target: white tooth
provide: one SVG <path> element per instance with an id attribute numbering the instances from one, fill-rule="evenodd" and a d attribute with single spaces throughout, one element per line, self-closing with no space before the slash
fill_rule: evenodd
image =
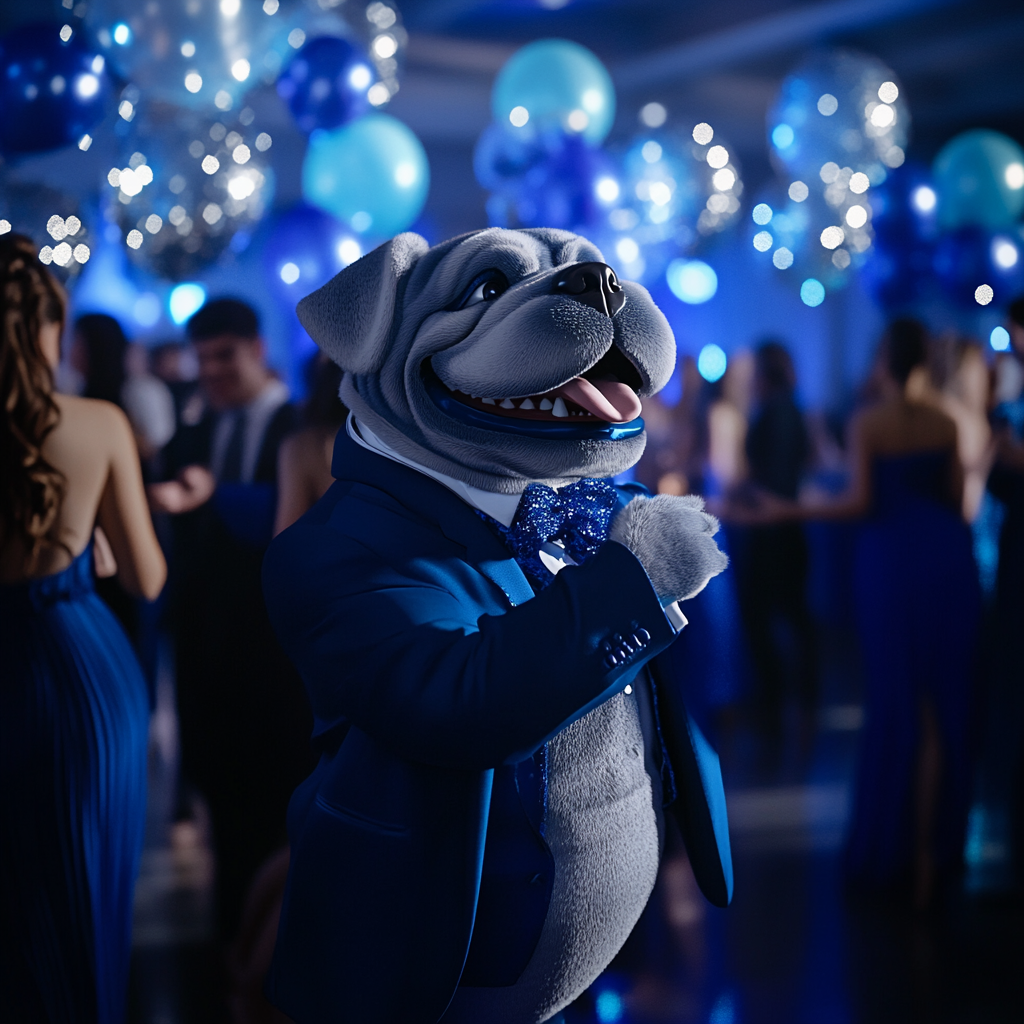
<path id="1" fill-rule="evenodd" d="M 520 409 L 531 410 L 536 408 L 534 403 L 531 398 L 527 398 L 520 403 Z"/>
<path id="2" fill-rule="evenodd" d="M 482 398 L 481 401 L 483 404 L 492 405 L 496 404 L 494 398 Z"/>
<path id="3" fill-rule="evenodd" d="M 540 403 L 539 408 L 545 411 L 552 409 L 552 402 L 547 398 L 543 398 Z"/>
<path id="4" fill-rule="evenodd" d="M 514 403 L 511 400 L 506 398 L 500 403 L 500 407 L 507 409 L 514 409 L 515 407 Z"/>
<path id="5" fill-rule="evenodd" d="M 555 417 L 563 418 L 568 416 L 568 411 L 562 397 L 557 397 L 554 402 L 552 412 Z"/>

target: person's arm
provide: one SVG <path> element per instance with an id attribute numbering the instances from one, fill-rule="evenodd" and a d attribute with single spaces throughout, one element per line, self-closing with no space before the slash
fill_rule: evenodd
<path id="1" fill-rule="evenodd" d="M 166 564 L 154 531 L 146 501 L 138 455 L 128 420 L 120 410 L 110 406 L 101 413 L 110 420 L 102 426 L 110 444 L 108 474 L 98 511 L 98 521 L 108 539 L 116 561 L 118 579 L 129 593 L 152 600 L 158 596 L 166 579 Z"/>
<path id="2" fill-rule="evenodd" d="M 502 614 L 487 615 L 442 564 L 416 558 L 391 565 L 386 551 L 377 551 L 369 535 L 395 536 L 409 521 L 378 505 L 353 501 L 353 512 L 326 525 L 308 524 L 308 517 L 272 542 L 263 565 L 263 586 L 271 623 L 310 691 L 315 714 L 319 723 L 349 722 L 409 758 L 446 767 L 478 770 L 523 760 L 555 733 L 626 685 L 643 664 L 670 644 L 675 635 L 641 562 L 621 544 L 609 543 L 583 565 L 563 569 L 544 592 Z M 626 660 L 609 657 L 615 635 L 639 638 Z M 358 536 L 342 534 L 344 519 Z"/>
<path id="3" fill-rule="evenodd" d="M 839 520 L 860 518 L 868 512 L 871 502 L 871 456 L 872 452 L 871 433 L 865 415 L 855 416 L 851 423 L 849 435 L 850 480 L 845 492 L 837 497 L 816 496 L 800 503 L 795 517 L 806 520 Z"/>
<path id="4" fill-rule="evenodd" d="M 146 492 L 153 512 L 176 515 L 194 511 L 211 499 L 216 488 L 216 482 L 212 474 L 206 467 L 199 465 L 188 465 L 181 470 L 177 479 L 149 485 Z"/>

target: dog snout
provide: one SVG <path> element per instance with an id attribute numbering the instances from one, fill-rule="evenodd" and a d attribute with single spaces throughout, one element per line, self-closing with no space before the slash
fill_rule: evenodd
<path id="1" fill-rule="evenodd" d="M 569 266 L 555 277 L 552 289 L 555 294 L 564 295 L 591 307 L 611 318 L 625 306 L 626 297 L 612 268 L 604 263 L 596 262 L 584 262 Z"/>

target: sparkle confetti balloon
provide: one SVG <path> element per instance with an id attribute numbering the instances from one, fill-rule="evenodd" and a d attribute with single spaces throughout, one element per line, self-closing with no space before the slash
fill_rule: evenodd
<path id="1" fill-rule="evenodd" d="M 118 225 L 132 262 L 156 275 L 176 281 L 193 277 L 232 245 L 238 250 L 248 243 L 249 234 L 273 199 L 273 174 L 266 155 L 273 141 L 243 110 L 244 121 L 226 117 L 216 121 L 192 111 L 162 104 L 147 104 L 125 141 L 122 160 L 107 173 L 107 217 Z"/>
<path id="2" fill-rule="evenodd" d="M 791 176 L 807 181 L 817 177 L 830 162 L 866 175 L 871 183 L 880 184 L 889 168 L 897 167 L 904 161 L 910 121 L 909 112 L 894 73 L 877 58 L 847 50 L 825 50 L 811 54 L 786 77 L 769 112 L 767 126 L 771 156 L 778 167 Z"/>

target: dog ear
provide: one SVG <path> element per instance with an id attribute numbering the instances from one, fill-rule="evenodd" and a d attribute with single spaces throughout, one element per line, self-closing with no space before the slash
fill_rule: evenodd
<path id="1" fill-rule="evenodd" d="M 300 301 L 296 309 L 301 324 L 321 349 L 346 372 L 359 374 L 378 372 L 382 366 L 393 329 L 397 294 L 401 283 L 429 247 L 425 239 L 413 232 L 398 235 L 338 273 L 326 284 Z"/>

